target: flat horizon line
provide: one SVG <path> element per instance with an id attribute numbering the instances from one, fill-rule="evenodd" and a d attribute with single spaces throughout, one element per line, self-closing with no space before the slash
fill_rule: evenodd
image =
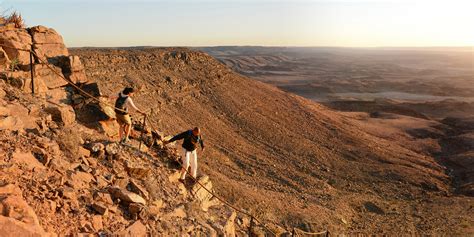
<path id="1" fill-rule="evenodd" d="M 66 47 L 71 49 L 78 48 L 217 48 L 222 47 L 235 48 L 239 47 L 243 48 L 247 47 L 248 48 L 335 48 L 358 49 L 469 49 L 474 50 L 474 46 L 277 46 L 255 45 L 224 45 L 202 46 L 182 46 L 184 45 L 178 46 L 179 45 L 171 46 L 161 46 L 139 45 L 133 46 L 78 46 Z"/>

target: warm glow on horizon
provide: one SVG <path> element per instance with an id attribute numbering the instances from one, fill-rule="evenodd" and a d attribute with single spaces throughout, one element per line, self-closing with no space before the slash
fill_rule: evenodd
<path id="1" fill-rule="evenodd" d="M 14 9 L 21 12 L 29 25 L 41 24 L 55 28 L 62 33 L 68 46 L 131 46 L 142 45 L 165 46 L 201 46 L 234 45 L 291 46 L 323 46 L 368 47 L 399 46 L 403 47 L 460 46 L 474 47 L 474 1 L 462 0 L 445 1 L 407 0 L 352 1 L 304 0 L 288 1 L 255 0 L 193 1 L 189 0 L 163 1 L 142 0 L 138 1 L 114 1 L 106 0 L 98 1 L 84 0 L 58 1 L 19 0 L 15 1 L 0 1 L 1 9 Z"/>

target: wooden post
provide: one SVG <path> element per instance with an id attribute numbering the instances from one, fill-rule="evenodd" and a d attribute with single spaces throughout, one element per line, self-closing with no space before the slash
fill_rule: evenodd
<path id="1" fill-rule="evenodd" d="M 141 152 L 141 148 L 143 137 L 143 135 L 145 128 L 146 119 L 147 115 L 145 114 L 143 119 L 142 128 L 140 136 L 139 151 L 140 152 Z"/>
<path id="2" fill-rule="evenodd" d="M 32 93 L 34 96 L 35 92 L 34 75 L 34 71 L 33 56 L 32 52 L 30 50 L 30 64 L 31 80 L 31 87 Z"/>
<path id="3" fill-rule="evenodd" d="M 253 226 L 254 220 L 253 216 L 251 216 L 249 227 L 248 232 L 249 230 L 249 237 L 252 237 L 253 236 L 252 233 Z"/>
<path id="4" fill-rule="evenodd" d="M 150 151 L 153 147 L 156 141 L 153 136 L 153 130 L 154 132 L 153 128 L 150 129 L 152 138 L 152 143 L 150 147 L 149 148 Z M 150 112 L 150 115 L 153 116 L 153 107 Z"/>

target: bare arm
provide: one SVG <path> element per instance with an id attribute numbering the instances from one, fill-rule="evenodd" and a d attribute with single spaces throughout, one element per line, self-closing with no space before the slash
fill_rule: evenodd
<path id="1" fill-rule="evenodd" d="M 137 108 L 132 99 L 129 97 L 127 100 L 127 102 L 133 109 L 142 114 L 144 114 L 144 112 L 143 112 Z"/>

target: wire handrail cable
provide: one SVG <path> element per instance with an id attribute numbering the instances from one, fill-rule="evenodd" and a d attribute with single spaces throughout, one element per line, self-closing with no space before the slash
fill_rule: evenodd
<path id="1" fill-rule="evenodd" d="M 113 108 L 119 111 L 128 112 L 124 110 L 111 105 L 109 103 L 102 101 L 89 93 L 83 90 L 83 89 L 76 85 L 70 80 L 66 78 L 60 73 L 58 72 L 47 63 L 46 63 L 32 50 L 21 49 L 9 46 L 0 43 L 1 48 L 2 47 L 28 52 L 34 55 L 38 60 L 41 64 L 45 65 L 54 73 L 58 76 L 63 79 L 69 84 L 86 96 L 98 102 L 106 105 Z M 191 175 L 189 175 L 193 181 L 203 188 L 207 192 L 213 197 L 217 199 L 227 206 L 235 210 L 236 211 L 248 216 L 252 219 L 259 223 L 268 231 L 276 237 L 276 233 L 272 230 L 262 221 L 246 211 L 237 207 L 236 207 L 221 197 L 217 195 L 206 187 L 201 182 Z M 318 235 L 324 234 L 329 235 L 329 231 L 326 231 L 315 233 L 306 232 L 295 228 L 293 229 L 305 234 Z M 159 130 L 156 130 L 148 116 L 144 112 L 144 120 L 148 121 L 152 129 L 156 132 Z M 185 170 L 182 164 L 179 163 L 182 169 L 188 174 L 188 170 Z M 30 66 L 33 67 L 33 65 Z"/>

